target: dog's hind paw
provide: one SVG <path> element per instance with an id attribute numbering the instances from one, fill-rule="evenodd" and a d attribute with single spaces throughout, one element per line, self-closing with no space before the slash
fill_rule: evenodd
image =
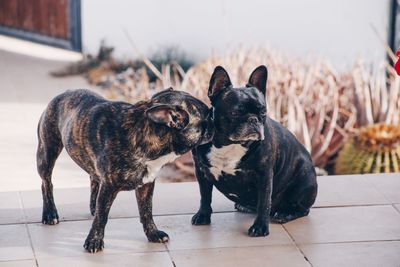
<path id="1" fill-rule="evenodd" d="M 274 223 L 278 223 L 283 224 L 301 217 L 307 216 L 309 214 L 309 210 L 305 211 L 302 211 L 304 212 L 298 211 L 290 213 L 284 212 L 277 212 L 272 216 L 270 220 Z"/>
<path id="2" fill-rule="evenodd" d="M 148 241 L 156 243 L 164 243 L 169 241 L 169 235 L 164 232 L 159 230 L 155 230 L 146 234 L 148 239 Z"/>
<path id="3" fill-rule="evenodd" d="M 56 210 L 45 210 L 47 211 L 43 211 L 42 218 L 42 223 L 48 225 L 55 225 L 59 223 L 59 218 L 58 214 Z"/>
<path id="4" fill-rule="evenodd" d="M 96 253 L 103 250 L 104 248 L 104 243 L 103 239 L 99 239 L 91 238 L 93 239 L 87 238 L 85 242 L 83 247 L 84 247 L 87 252 L 92 253 Z"/>

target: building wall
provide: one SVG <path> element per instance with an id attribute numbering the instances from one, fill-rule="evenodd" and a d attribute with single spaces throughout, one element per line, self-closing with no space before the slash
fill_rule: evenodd
<path id="1" fill-rule="evenodd" d="M 331 59 L 336 66 L 341 67 L 349 65 L 360 57 L 377 60 L 384 59 L 385 53 L 382 43 L 372 29 L 372 25 L 376 28 L 381 38 L 387 41 L 389 13 L 389 0 L 203 0 L 199 1 L 177 0 L 82 0 L 82 13 L 83 47 L 88 52 L 96 52 L 101 39 L 105 39 L 107 43 L 115 47 L 117 57 L 136 57 L 135 53 L 123 32 L 126 29 L 141 52 L 149 54 L 162 46 L 177 45 L 196 60 L 200 60 L 213 53 L 222 54 L 232 47 L 258 45 L 268 45 L 294 57 L 312 55 L 322 56 Z"/>

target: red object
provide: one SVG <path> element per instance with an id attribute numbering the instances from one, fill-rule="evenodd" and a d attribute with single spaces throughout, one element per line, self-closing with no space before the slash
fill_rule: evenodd
<path id="1" fill-rule="evenodd" d="M 400 75 L 400 49 L 398 49 L 396 53 L 396 54 L 399 58 L 395 64 L 395 65 L 394 67 L 398 75 Z"/>

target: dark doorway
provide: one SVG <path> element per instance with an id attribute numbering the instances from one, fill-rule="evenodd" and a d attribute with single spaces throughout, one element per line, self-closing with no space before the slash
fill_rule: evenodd
<path id="1" fill-rule="evenodd" d="M 76 51 L 81 51 L 82 47 L 81 42 L 81 27 L 80 0 L 14 0 L 0 0 L 0 34 L 2 34 L 58 47 Z"/>

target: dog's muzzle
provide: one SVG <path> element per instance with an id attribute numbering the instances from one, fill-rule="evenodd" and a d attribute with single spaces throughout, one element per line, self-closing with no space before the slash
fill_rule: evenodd
<path id="1" fill-rule="evenodd" d="M 260 122 L 256 116 L 250 116 L 247 121 L 250 123 L 251 127 L 251 131 L 252 133 L 248 136 L 253 140 L 264 140 L 265 138 L 264 129 L 264 125 Z"/>

